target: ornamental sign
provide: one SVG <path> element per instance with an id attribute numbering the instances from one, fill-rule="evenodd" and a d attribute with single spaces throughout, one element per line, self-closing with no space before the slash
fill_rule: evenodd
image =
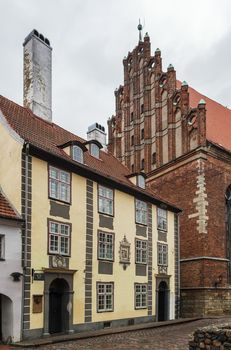
<path id="1" fill-rule="evenodd" d="M 44 272 L 34 272 L 33 276 L 33 280 L 36 281 L 44 281 L 45 279 Z"/>
<path id="2" fill-rule="evenodd" d="M 119 255 L 119 260 L 122 265 L 123 263 L 123 267 L 125 271 L 127 267 L 130 263 L 130 245 L 131 245 L 127 240 L 126 236 L 124 234 L 124 237 L 122 241 L 120 242 Z"/>

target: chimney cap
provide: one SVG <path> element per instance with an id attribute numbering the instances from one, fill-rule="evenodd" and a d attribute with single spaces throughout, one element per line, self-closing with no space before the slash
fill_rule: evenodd
<path id="1" fill-rule="evenodd" d="M 23 45 L 24 46 L 26 45 L 28 41 L 30 41 L 32 37 L 36 37 L 37 39 L 41 41 L 46 45 L 51 48 L 49 39 L 44 37 L 44 35 L 40 33 L 35 29 L 33 29 L 25 39 Z"/>
<path id="2" fill-rule="evenodd" d="M 103 133 L 105 133 L 105 127 L 96 122 L 96 123 L 93 124 L 88 127 L 88 131 L 86 132 L 88 133 L 94 130 L 95 129 L 99 130 Z"/>

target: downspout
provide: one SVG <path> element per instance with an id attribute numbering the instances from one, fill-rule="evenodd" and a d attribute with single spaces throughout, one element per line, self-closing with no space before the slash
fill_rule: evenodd
<path id="1" fill-rule="evenodd" d="M 26 151 L 25 162 L 25 240 L 24 259 L 24 267 L 27 268 L 27 247 L 28 229 L 28 222 L 27 218 L 28 214 L 28 188 L 29 166 L 28 167 L 29 159 L 29 145 L 27 142 L 25 147 Z"/>
<path id="2" fill-rule="evenodd" d="M 21 319 L 21 339 L 23 339 L 23 333 L 24 327 L 23 323 L 24 317 L 23 319 L 24 313 L 24 306 L 25 288 L 25 284 L 24 286 L 25 281 L 25 277 L 27 273 L 27 248 L 28 228 L 28 222 L 27 218 L 28 212 L 28 172 L 29 166 L 28 168 L 29 150 L 29 145 L 28 143 L 24 143 L 25 147 L 25 195 L 25 216 L 24 220 L 25 224 L 25 230 L 24 245 L 23 264 L 23 277 L 22 296 L 22 301 L 21 306 L 22 304 Z"/>

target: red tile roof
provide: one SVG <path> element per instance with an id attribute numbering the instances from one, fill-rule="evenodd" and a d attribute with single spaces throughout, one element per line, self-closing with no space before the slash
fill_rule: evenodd
<path id="1" fill-rule="evenodd" d="M 231 110 L 228 108 L 200 93 L 191 87 L 187 90 L 189 91 L 189 97 L 190 107 L 195 108 L 197 107 L 199 102 L 202 98 L 206 103 L 206 136 L 207 140 L 220 146 L 231 152 L 231 139 L 230 135 L 231 131 Z M 177 87 L 180 88 L 181 82 L 177 80 Z"/>
<path id="2" fill-rule="evenodd" d="M 64 159 L 72 163 L 77 164 L 71 158 L 60 146 L 71 141 L 78 141 L 84 144 L 87 141 L 66 130 L 54 123 L 51 123 L 33 114 L 30 109 L 21 106 L 0 95 L 0 108 L 6 120 L 13 130 L 23 139 L 30 144 L 44 151 Z M 130 173 L 127 167 L 126 167 L 111 154 L 100 150 L 100 159 L 91 156 L 89 152 L 85 152 L 84 157 L 84 165 L 78 163 L 78 166 L 85 168 L 116 182 L 132 188 L 138 192 L 149 195 L 158 201 L 163 202 L 152 190 L 148 188 L 144 190 L 134 185 L 127 177 Z M 173 205 L 164 201 L 164 202 L 174 209 L 174 205 Z"/>
<path id="3" fill-rule="evenodd" d="M 0 217 L 10 219 L 22 220 L 21 219 L 20 217 L 13 208 L 8 200 L 3 194 L 0 190 Z"/>

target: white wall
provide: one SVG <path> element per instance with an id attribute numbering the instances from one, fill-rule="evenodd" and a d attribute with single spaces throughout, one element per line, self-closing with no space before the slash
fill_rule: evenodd
<path id="1" fill-rule="evenodd" d="M 19 227 L 14 227 L 0 221 L 0 235 L 5 235 L 5 260 L 0 262 L 0 294 L 5 295 L 2 298 L 2 324 L 3 338 L 5 339 L 9 336 L 11 336 L 14 342 L 20 340 L 21 326 L 21 313 L 22 291 L 22 281 L 18 282 L 14 282 L 10 274 L 13 272 L 22 272 L 21 261 L 21 231 Z M 8 313 L 12 313 L 12 318 L 11 320 Z"/>

